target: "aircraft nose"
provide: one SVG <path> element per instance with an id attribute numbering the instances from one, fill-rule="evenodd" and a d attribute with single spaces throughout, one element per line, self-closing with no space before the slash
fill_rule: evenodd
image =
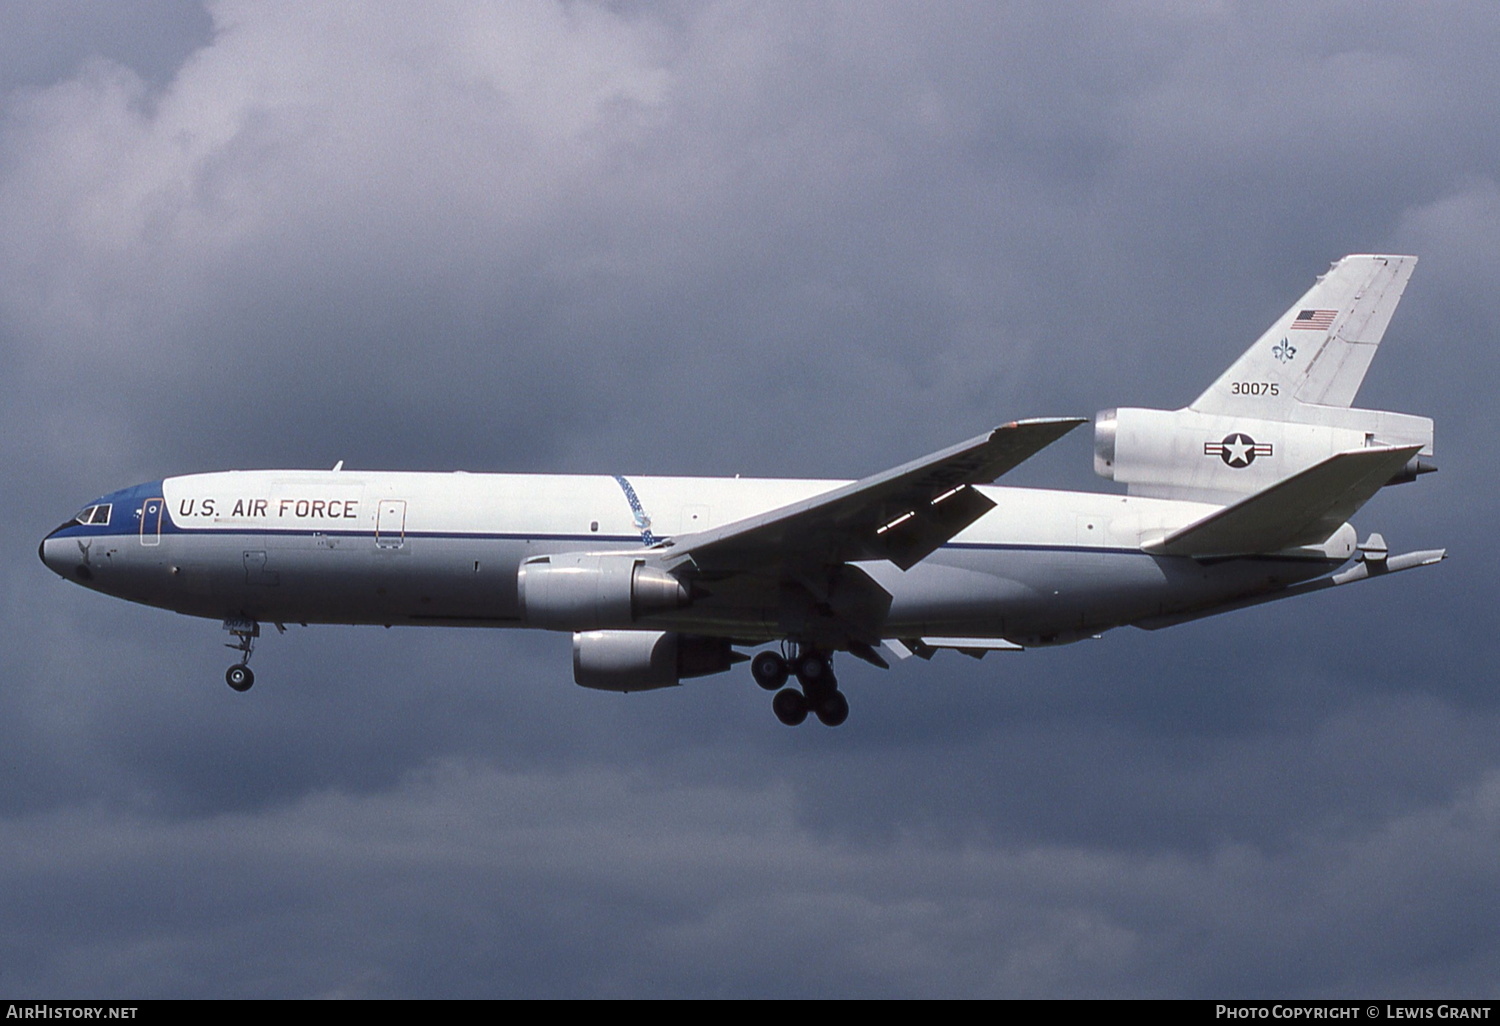
<path id="1" fill-rule="evenodd" d="M 43 538 L 38 547 L 39 558 L 47 568 L 62 577 L 86 582 L 92 580 L 93 574 L 88 564 L 88 554 L 73 539 L 56 537 L 61 532 L 75 522 L 69 521 L 60 525 Z"/>

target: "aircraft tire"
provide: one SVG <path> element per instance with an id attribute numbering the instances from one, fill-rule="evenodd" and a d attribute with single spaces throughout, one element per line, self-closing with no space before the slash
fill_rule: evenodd
<path id="1" fill-rule="evenodd" d="M 818 700 L 814 710 L 820 722 L 829 727 L 836 727 L 842 725 L 847 719 L 849 712 L 849 702 L 840 690 L 832 690 Z"/>
<path id="2" fill-rule="evenodd" d="M 807 688 L 817 689 L 833 683 L 832 662 L 827 656 L 819 652 L 810 652 L 801 656 L 796 663 L 796 675 L 800 683 Z"/>
<path id="3" fill-rule="evenodd" d="M 249 667 L 242 664 L 235 664 L 228 668 L 225 674 L 226 683 L 234 690 L 238 692 L 248 691 L 254 684 L 254 674 Z"/>
<path id="4" fill-rule="evenodd" d="M 775 652 L 763 651 L 754 657 L 751 664 L 751 672 L 754 679 L 759 686 L 768 691 L 779 691 L 785 684 L 789 675 L 789 669 L 785 659 Z"/>
<path id="5" fill-rule="evenodd" d="M 786 688 L 777 692 L 773 700 L 773 710 L 779 721 L 788 726 L 797 726 L 804 722 L 809 712 L 809 704 L 802 692 L 794 688 Z"/>

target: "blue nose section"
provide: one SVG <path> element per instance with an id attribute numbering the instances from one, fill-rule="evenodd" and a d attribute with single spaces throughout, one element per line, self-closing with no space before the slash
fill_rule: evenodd
<path id="1" fill-rule="evenodd" d="M 146 535 L 142 521 L 146 517 L 155 536 L 172 527 L 165 510 L 161 480 L 157 480 L 117 491 L 103 497 L 83 509 L 78 516 L 61 524 L 46 535 L 39 544 L 38 555 L 45 566 L 63 578 L 87 585 L 98 586 L 97 573 L 107 567 L 106 551 Z"/>

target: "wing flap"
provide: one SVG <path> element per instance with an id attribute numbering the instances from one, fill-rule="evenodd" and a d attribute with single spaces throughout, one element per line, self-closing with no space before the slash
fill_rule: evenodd
<path id="1" fill-rule="evenodd" d="M 1264 553 L 1324 542 L 1420 451 L 1421 445 L 1362 448 L 1339 453 L 1299 473 L 1171 533 L 1159 541 L 1143 546 L 1151 554 L 1208 557 Z"/>
<path id="2" fill-rule="evenodd" d="M 916 564 L 992 509 L 995 503 L 970 485 L 960 485 L 926 504 L 917 503 L 913 509 L 903 512 L 894 522 L 877 527 L 869 547 L 904 570 Z"/>

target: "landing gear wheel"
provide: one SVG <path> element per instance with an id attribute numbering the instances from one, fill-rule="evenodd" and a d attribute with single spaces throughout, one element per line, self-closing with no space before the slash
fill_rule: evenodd
<path id="1" fill-rule="evenodd" d="M 794 688 L 786 688 L 777 692 L 773 700 L 773 710 L 779 721 L 788 726 L 797 726 L 804 722 L 808 714 L 808 701 L 801 691 Z"/>
<path id="2" fill-rule="evenodd" d="M 826 726 L 835 727 L 842 725 L 847 719 L 849 712 L 849 704 L 842 692 L 837 690 L 832 690 L 818 700 L 815 705 L 814 710 L 819 720 Z"/>
<path id="3" fill-rule="evenodd" d="M 795 671 L 798 679 L 805 687 L 818 688 L 832 682 L 833 677 L 832 664 L 829 657 L 819 652 L 808 652 L 799 657 L 796 663 Z"/>
<path id="4" fill-rule="evenodd" d="M 785 685 L 789 675 L 789 669 L 785 659 L 775 652 L 763 651 L 754 656 L 751 665 L 751 672 L 754 679 L 759 686 L 768 691 L 777 691 Z"/>
<path id="5" fill-rule="evenodd" d="M 225 619 L 224 628 L 239 640 L 225 646 L 242 654 L 239 662 L 229 667 L 225 674 L 226 683 L 235 691 L 242 692 L 248 691 L 254 683 L 254 675 L 247 665 L 252 653 L 255 639 L 260 635 L 260 626 L 258 622 L 243 618 Z"/>

